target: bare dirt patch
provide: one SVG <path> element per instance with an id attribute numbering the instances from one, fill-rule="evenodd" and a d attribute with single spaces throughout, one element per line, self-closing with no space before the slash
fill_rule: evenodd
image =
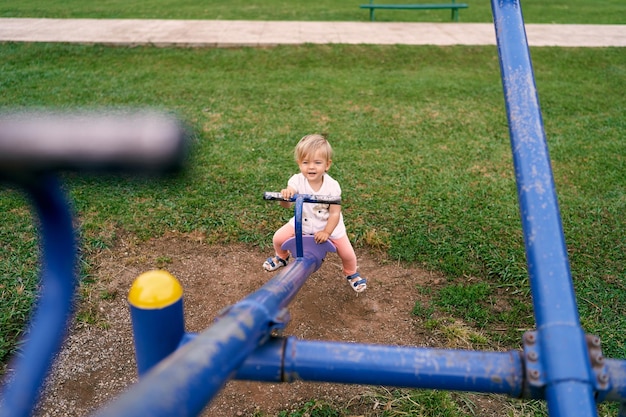
<path id="1" fill-rule="evenodd" d="M 206 244 L 204 236 L 173 233 L 142 243 L 127 235 L 119 238 L 115 247 L 100 253 L 94 261 L 96 283 L 85 293 L 81 312 L 97 321 L 93 324 L 76 321 L 58 359 L 36 416 L 83 416 L 111 400 L 137 379 L 129 311 L 126 297 L 133 280 L 142 273 L 155 268 L 165 268 L 180 280 L 185 292 L 184 301 L 187 332 L 200 332 L 208 327 L 221 309 L 238 301 L 267 282 L 274 274 L 262 271 L 261 265 L 269 253 L 247 245 L 214 246 Z M 387 262 L 369 252 L 358 251 L 360 273 L 368 278 L 368 289 L 359 295 L 350 289 L 341 274 L 340 259 L 334 254 L 329 254 L 322 267 L 309 278 L 289 308 L 292 318 L 284 333 L 306 339 L 416 346 L 441 346 L 412 312 L 415 302 L 424 298 L 418 287 L 436 287 L 443 284 L 443 278 L 436 274 Z M 317 399 L 343 404 L 370 391 L 370 386 L 306 383 L 276 384 L 246 381 L 230 381 L 205 411 L 205 416 L 247 416 L 259 412 L 273 416 L 281 410 L 290 410 L 308 400 Z M 485 416 L 493 399 L 485 399 Z"/>

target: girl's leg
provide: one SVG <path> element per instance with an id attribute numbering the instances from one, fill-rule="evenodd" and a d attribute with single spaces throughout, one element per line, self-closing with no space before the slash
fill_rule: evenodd
<path id="1" fill-rule="evenodd" d="M 341 238 L 332 240 L 332 243 L 336 246 L 337 252 L 342 261 L 343 268 L 343 272 L 345 276 L 349 276 L 355 274 L 357 271 L 357 260 L 356 255 L 347 235 Z"/>
<path id="2" fill-rule="evenodd" d="M 287 223 L 275 232 L 273 239 L 273 244 L 276 255 L 285 261 L 289 256 L 289 252 L 281 248 L 282 244 L 295 235 L 295 228 L 288 223 Z"/>
<path id="3" fill-rule="evenodd" d="M 336 245 L 337 252 L 342 261 L 343 271 L 352 289 L 359 293 L 363 291 L 367 288 L 366 279 L 360 276 L 357 272 L 357 261 L 355 252 L 347 236 L 340 238 L 341 239 L 332 240 L 332 243 Z"/>

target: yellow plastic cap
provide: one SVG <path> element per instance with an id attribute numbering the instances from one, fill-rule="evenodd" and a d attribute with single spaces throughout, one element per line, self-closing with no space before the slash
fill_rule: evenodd
<path id="1" fill-rule="evenodd" d="M 158 309 L 166 307 L 176 302 L 181 299 L 183 292 L 182 287 L 177 279 L 165 270 L 154 270 L 143 273 L 136 278 L 129 292 L 128 300 L 131 305 L 138 308 L 149 309 Z"/>

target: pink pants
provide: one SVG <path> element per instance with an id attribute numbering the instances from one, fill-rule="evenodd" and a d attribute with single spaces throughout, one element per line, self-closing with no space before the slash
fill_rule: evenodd
<path id="1" fill-rule="evenodd" d="M 345 235 L 338 239 L 330 239 L 336 248 L 338 254 L 342 261 L 343 269 L 343 273 L 347 276 L 351 275 L 357 272 L 357 261 L 355 252 L 347 236 Z M 285 260 L 289 256 L 289 252 L 281 249 L 282 244 L 289 239 L 295 236 L 295 228 L 288 223 L 287 223 L 275 232 L 273 239 L 273 244 L 276 255 Z"/>

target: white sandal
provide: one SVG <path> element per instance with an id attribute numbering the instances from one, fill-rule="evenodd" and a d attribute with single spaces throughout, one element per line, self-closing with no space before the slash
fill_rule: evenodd
<path id="1" fill-rule="evenodd" d="M 346 277 L 347 280 L 351 287 L 358 293 L 363 292 L 367 287 L 366 283 L 366 279 L 360 276 L 358 272 L 356 273 Z M 361 279 L 354 281 L 353 280 L 357 278 L 361 278 Z"/>
<path id="2" fill-rule="evenodd" d="M 280 258 L 280 257 L 276 255 L 273 257 L 267 258 L 267 259 L 263 264 L 263 268 L 267 271 L 269 272 L 274 271 L 282 267 L 287 266 L 289 258 L 289 256 L 285 259 Z"/>

